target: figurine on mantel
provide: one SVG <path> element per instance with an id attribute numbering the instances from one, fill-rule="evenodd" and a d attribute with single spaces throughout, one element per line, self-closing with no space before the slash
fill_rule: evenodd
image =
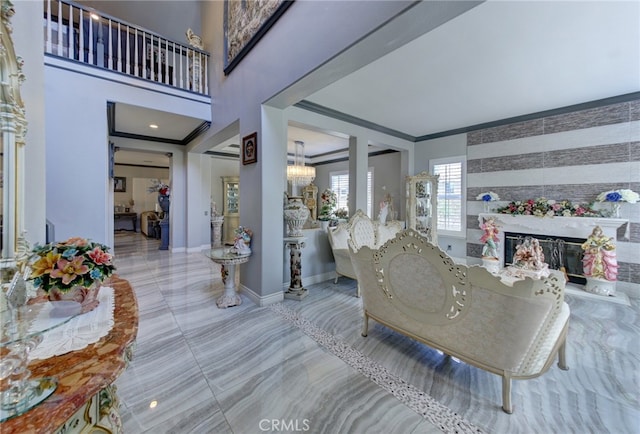
<path id="1" fill-rule="evenodd" d="M 587 279 L 586 291 L 601 295 L 615 295 L 615 283 L 617 279 L 618 267 L 613 237 L 608 237 L 604 235 L 600 226 L 596 226 L 585 242 L 581 245 L 583 252 L 583 259 L 582 259 L 584 274 Z"/>
<path id="2" fill-rule="evenodd" d="M 542 278 L 549 276 L 549 271 L 548 264 L 544 262 L 544 254 L 537 238 L 530 237 L 525 237 L 524 241 L 516 246 L 516 252 L 513 258 L 512 265 L 507 267 L 509 274 L 518 277 Z"/>
<path id="3" fill-rule="evenodd" d="M 483 266 L 490 272 L 494 274 L 498 273 L 500 268 L 499 265 L 498 245 L 499 239 L 497 235 L 499 231 L 496 225 L 494 218 L 488 218 L 482 223 L 481 228 L 483 230 L 483 234 L 479 240 L 484 243 L 482 251 L 482 258 Z"/>

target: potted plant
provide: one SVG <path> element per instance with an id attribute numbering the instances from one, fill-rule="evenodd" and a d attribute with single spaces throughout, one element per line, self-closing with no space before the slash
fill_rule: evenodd
<path id="1" fill-rule="evenodd" d="M 321 200 L 321 205 L 319 214 L 318 219 L 321 223 L 324 230 L 326 230 L 330 220 L 333 218 L 335 208 L 337 204 L 337 194 L 327 187 L 322 193 L 320 198 Z"/>
<path id="2" fill-rule="evenodd" d="M 82 304 L 82 311 L 87 312 L 94 309 L 99 303 L 97 297 L 101 284 L 112 275 L 115 268 L 113 264 L 113 257 L 107 246 L 84 238 L 74 237 L 65 241 L 50 243 L 43 246 L 36 245 L 33 250 L 32 263 L 30 264 L 31 272 L 28 278 L 36 288 L 45 293 L 49 300 L 69 300 L 76 301 Z"/>

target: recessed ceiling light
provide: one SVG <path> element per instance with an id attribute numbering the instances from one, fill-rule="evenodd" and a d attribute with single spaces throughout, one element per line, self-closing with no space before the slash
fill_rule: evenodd
<path id="1" fill-rule="evenodd" d="M 153 129 L 157 129 L 158 127 L 158 125 L 154 124 L 150 124 L 149 127 Z"/>
<path id="2" fill-rule="evenodd" d="M 93 13 L 91 13 L 90 16 L 93 20 L 99 20 L 100 18 L 97 14 Z"/>

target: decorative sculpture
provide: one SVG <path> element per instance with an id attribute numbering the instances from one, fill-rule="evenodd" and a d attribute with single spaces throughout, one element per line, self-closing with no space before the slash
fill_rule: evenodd
<path id="1" fill-rule="evenodd" d="M 549 275 L 549 269 L 548 264 L 544 262 L 545 259 L 543 251 L 538 239 L 528 236 L 520 243 L 516 247 L 516 252 L 513 258 L 512 264 L 508 269 L 509 274 L 518 277 L 528 277 L 540 279 Z"/>
<path id="2" fill-rule="evenodd" d="M 581 246 L 583 253 L 583 259 L 582 259 L 584 274 L 587 279 L 587 284 L 585 289 L 590 292 L 602 295 L 615 295 L 615 282 L 617 279 L 618 267 L 613 237 L 608 237 L 604 235 L 600 226 L 596 226 L 585 242 Z"/>

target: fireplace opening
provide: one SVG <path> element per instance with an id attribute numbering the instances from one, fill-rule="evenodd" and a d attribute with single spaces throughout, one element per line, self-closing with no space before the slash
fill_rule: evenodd
<path id="1" fill-rule="evenodd" d="M 585 239 L 519 233 L 505 232 L 504 252 L 505 266 L 512 265 L 512 260 L 516 251 L 516 247 L 520 244 L 528 237 L 537 239 L 543 250 L 545 261 L 549 266 L 549 268 L 559 270 L 563 268 L 570 282 L 577 284 L 585 284 L 586 280 L 583 269 L 582 263 L 583 251 L 581 246 L 585 241 Z"/>

